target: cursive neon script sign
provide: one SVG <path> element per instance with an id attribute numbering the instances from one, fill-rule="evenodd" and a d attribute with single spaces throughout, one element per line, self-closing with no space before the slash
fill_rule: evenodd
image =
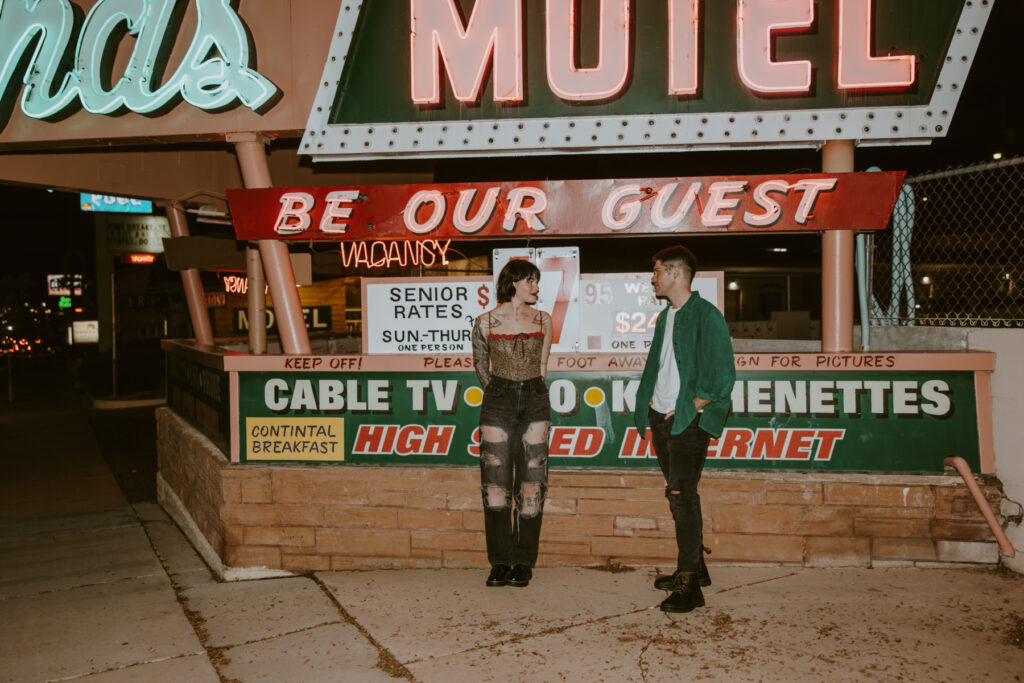
<path id="1" fill-rule="evenodd" d="M 67 0 L 0 0 L 0 98 L 6 95 L 27 53 L 21 109 L 27 116 L 38 119 L 52 118 L 79 102 L 89 113 L 108 114 L 124 109 L 139 113 L 153 113 L 180 97 L 193 107 L 210 110 L 227 107 L 238 101 L 256 111 L 276 94 L 278 87 L 249 67 L 249 39 L 243 24 L 228 0 L 195 0 L 196 26 L 192 41 L 174 72 L 165 79 L 161 78 L 166 62 L 165 52 L 173 41 L 169 34 L 181 0 L 98 0 L 78 29 L 75 25 L 75 7 Z M 123 73 L 114 73 L 107 59 L 123 36 L 125 30 L 135 43 Z"/>
<path id="2" fill-rule="evenodd" d="M 382 241 L 366 241 L 344 242 L 340 243 L 340 252 L 343 268 L 390 268 L 396 265 L 403 267 L 430 266 L 437 264 L 448 265 L 447 253 L 451 244 L 451 239 L 443 241 L 428 239 L 420 241 L 400 241 L 396 240 Z"/>

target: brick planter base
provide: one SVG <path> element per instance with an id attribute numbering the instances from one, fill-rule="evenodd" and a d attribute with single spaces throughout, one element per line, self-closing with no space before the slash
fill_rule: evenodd
<path id="1" fill-rule="evenodd" d="M 344 569 L 487 566 L 479 476 L 477 468 L 404 466 L 231 465 L 217 447 L 171 409 L 157 410 L 160 483 L 186 520 L 228 568 L 260 567 L 296 571 Z M 705 470 L 700 489 L 709 562 L 775 563 L 814 566 L 862 566 L 918 563 L 997 563 L 998 547 L 961 478 L 950 476 L 737 472 Z M 610 560 L 635 565 L 673 565 L 676 553 L 672 523 L 660 471 L 562 469 L 551 472 L 538 565 L 597 565 Z M 999 492 L 995 484 L 982 485 L 990 504 L 998 510 Z"/>

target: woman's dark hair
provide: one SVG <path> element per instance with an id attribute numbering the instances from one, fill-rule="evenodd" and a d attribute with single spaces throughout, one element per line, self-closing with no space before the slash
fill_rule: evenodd
<path id="1" fill-rule="evenodd" d="M 502 269 L 498 277 L 497 286 L 497 299 L 499 303 L 505 303 L 511 301 L 515 293 L 515 283 L 525 279 L 534 278 L 539 281 L 540 277 L 540 271 L 534 264 L 524 259 L 512 259 Z"/>

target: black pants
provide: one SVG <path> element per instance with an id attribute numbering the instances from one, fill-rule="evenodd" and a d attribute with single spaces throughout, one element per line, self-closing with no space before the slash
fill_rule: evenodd
<path id="1" fill-rule="evenodd" d="M 698 572 L 703 544 L 701 511 L 698 485 L 706 458 L 710 435 L 698 426 L 700 415 L 680 434 L 670 435 L 672 419 L 650 408 L 649 415 L 653 446 L 666 481 L 666 494 L 675 526 L 678 551 L 677 571 Z"/>
<path id="2" fill-rule="evenodd" d="M 548 475 L 548 435 L 550 428 L 550 402 L 547 388 L 542 377 L 520 382 L 494 377 L 486 388 L 481 409 L 480 464 L 486 540 L 489 563 L 493 566 L 498 564 L 534 566 L 537 559 L 543 508 L 546 495 Z"/>

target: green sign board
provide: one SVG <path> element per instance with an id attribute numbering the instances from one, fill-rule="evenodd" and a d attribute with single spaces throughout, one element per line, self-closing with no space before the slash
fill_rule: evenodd
<path id="1" fill-rule="evenodd" d="M 192 361 L 182 356 L 171 353 L 166 355 L 167 369 L 168 404 L 178 413 L 191 421 L 219 446 L 226 451 L 230 442 L 229 382 L 227 373 Z"/>
<path id="2" fill-rule="evenodd" d="M 865 145 L 901 140 L 927 141 L 946 134 L 992 4 L 962 0 L 826 0 L 799 2 L 660 0 L 409 0 L 366 0 L 359 5 L 341 7 L 328 59 L 300 151 L 320 159 L 559 153 L 613 149 L 655 151 L 701 147 L 809 146 L 830 139 L 856 139 Z"/>
<path id="3" fill-rule="evenodd" d="M 823 29 L 838 25 L 837 2 L 819 2 L 814 20 L 817 30 L 781 32 L 775 40 L 776 62 L 810 61 L 814 82 L 799 92 L 766 96 L 746 86 L 738 71 L 736 30 L 737 2 L 703 2 L 700 30 L 707 37 L 702 46 L 703 66 L 698 92 L 691 96 L 669 95 L 669 2 L 634 2 L 631 17 L 635 39 L 629 82 L 615 98 L 570 103 L 551 90 L 547 73 L 547 52 L 543 43 L 549 17 L 542 2 L 525 2 L 525 33 L 537 48 L 523 53 L 522 79 L 530 88 L 514 106 L 496 101 L 490 89 L 481 87 L 477 104 L 470 107 L 456 99 L 444 70 L 438 74 L 448 90 L 427 108 L 414 101 L 410 91 L 413 65 L 409 37 L 411 2 L 369 1 L 365 5 L 363 22 L 350 54 L 344 81 L 337 89 L 329 120 L 330 124 L 519 118 L 555 118 L 571 112 L 578 116 L 665 113 L 682 114 L 860 106 L 912 105 L 927 102 L 938 78 L 942 56 L 954 32 L 963 0 L 883 0 L 877 3 L 874 43 L 894 53 L 921 56 L 914 88 L 839 90 L 836 71 L 837 47 L 834 31 Z M 580 50 L 593 52 L 592 61 L 596 63 L 599 11 L 579 12 Z M 464 16 L 469 16 L 473 3 L 462 2 Z"/>
<path id="4" fill-rule="evenodd" d="M 726 469 L 904 472 L 942 472 L 944 456 L 961 456 L 975 469 L 979 468 L 979 444 L 973 373 L 964 371 L 934 372 L 865 371 L 861 372 L 741 372 L 733 393 L 733 414 L 722 437 L 712 442 L 707 467 Z M 310 373 L 239 372 L 240 460 L 392 464 L 477 465 L 480 389 L 474 374 L 463 372 L 419 374 L 381 372 L 343 373 Z M 549 444 L 550 464 L 555 467 L 645 468 L 658 466 L 649 442 L 632 426 L 638 372 L 604 373 L 552 373 L 548 379 L 552 404 L 552 427 Z"/>

